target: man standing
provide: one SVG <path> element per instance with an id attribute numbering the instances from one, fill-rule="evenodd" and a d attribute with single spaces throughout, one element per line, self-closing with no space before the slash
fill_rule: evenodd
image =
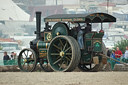
<path id="1" fill-rule="evenodd" d="M 4 58 L 3 56 L 4 65 L 8 65 L 8 61 L 10 60 L 9 55 L 8 57 L 7 52 L 4 52 Z"/>
<path id="2" fill-rule="evenodd" d="M 126 46 L 126 50 L 124 56 L 125 59 L 128 59 L 128 46 Z"/>
<path id="3" fill-rule="evenodd" d="M 77 32 L 78 32 L 77 36 L 77 40 L 80 47 L 80 49 L 84 49 L 83 36 L 84 33 L 83 32 L 81 29 L 81 27 L 79 23 L 78 22 L 76 28 L 77 26 Z"/>
<path id="4" fill-rule="evenodd" d="M 120 60 L 121 55 L 122 57 L 122 53 L 119 49 L 119 47 L 115 48 L 117 49 L 115 53 L 115 57 L 119 62 Z M 119 64 L 118 61 L 117 64 Z"/>
<path id="5" fill-rule="evenodd" d="M 115 48 L 117 49 L 115 53 L 115 58 L 120 58 L 122 55 L 122 53 L 119 49 L 119 47 Z"/>
<path id="6" fill-rule="evenodd" d="M 79 23 L 76 23 L 72 22 L 73 25 L 75 25 L 74 29 L 77 33 L 76 32 L 77 36 L 77 40 L 80 47 L 80 49 L 84 49 L 83 36 L 84 33 L 83 32 L 81 29 L 81 27 Z"/>

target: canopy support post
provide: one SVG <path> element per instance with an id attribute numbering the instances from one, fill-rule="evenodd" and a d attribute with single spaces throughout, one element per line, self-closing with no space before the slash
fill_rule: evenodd
<path id="1" fill-rule="evenodd" d="M 103 30 L 103 23 L 101 21 L 101 30 Z"/>

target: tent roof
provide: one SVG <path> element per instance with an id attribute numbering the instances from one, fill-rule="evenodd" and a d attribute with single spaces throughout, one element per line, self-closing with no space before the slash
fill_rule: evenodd
<path id="1" fill-rule="evenodd" d="M 30 15 L 25 12 L 19 7 L 11 0 L 0 0 L 0 14 L 1 12 L 0 17 L 0 21 L 10 20 L 11 21 L 29 21 L 29 19 Z"/>
<path id="2" fill-rule="evenodd" d="M 118 10 L 112 12 L 115 12 L 113 13 L 124 14 L 128 14 L 128 9 L 127 11 L 128 5 L 117 5 Z"/>

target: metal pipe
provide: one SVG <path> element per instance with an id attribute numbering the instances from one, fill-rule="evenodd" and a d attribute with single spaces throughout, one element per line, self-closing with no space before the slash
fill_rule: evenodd
<path id="1" fill-rule="evenodd" d="M 58 4 L 57 0 L 56 1 L 56 5 L 58 5 Z"/>
<path id="2" fill-rule="evenodd" d="M 40 36 L 41 24 L 41 12 L 36 12 L 36 34 L 35 32 L 36 36 L 36 39 L 40 39 L 41 34 Z"/>
<path id="3" fill-rule="evenodd" d="M 107 0 L 107 14 L 109 11 L 108 12 L 109 9 L 109 0 Z"/>
<path id="4" fill-rule="evenodd" d="M 101 21 L 101 30 L 103 30 L 103 23 Z"/>

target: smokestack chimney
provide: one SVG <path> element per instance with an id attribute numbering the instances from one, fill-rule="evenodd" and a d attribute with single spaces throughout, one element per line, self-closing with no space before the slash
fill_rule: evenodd
<path id="1" fill-rule="evenodd" d="M 36 12 L 36 30 L 35 35 L 36 33 L 36 39 L 38 39 L 39 41 L 40 37 L 41 33 L 40 35 L 41 25 L 41 12 Z"/>

